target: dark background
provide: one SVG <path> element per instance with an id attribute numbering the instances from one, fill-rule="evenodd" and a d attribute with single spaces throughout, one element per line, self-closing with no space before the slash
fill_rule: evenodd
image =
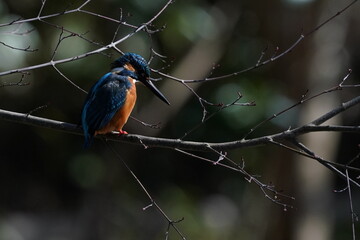
<path id="1" fill-rule="evenodd" d="M 146 149 L 142 146 L 120 143 L 110 143 L 145 185 L 161 207 L 174 220 L 185 218 L 177 226 L 190 239 L 351 239 L 351 221 L 347 191 L 335 193 L 347 184 L 315 161 L 302 158 L 276 146 L 266 146 L 230 151 L 227 156 L 239 163 L 243 157 L 247 172 L 258 175 L 263 183 L 271 183 L 296 200 L 282 199 L 293 207 L 287 210 L 267 199 L 257 185 L 248 182 L 238 173 L 218 167 L 169 149 Z M 89 150 L 82 149 L 83 137 L 47 129 L 0 121 L 0 239 L 8 240 L 57 239 L 164 239 L 167 223 L 154 207 L 142 210 L 150 201 L 117 157 L 98 139 Z M 267 48 L 264 59 L 287 49 L 300 37 L 343 8 L 348 1 L 275 0 L 271 1 L 200 0 L 194 1 L 179 0 L 170 6 L 154 23 L 153 30 L 165 26 L 163 31 L 150 36 L 142 31 L 117 46 L 124 52 L 136 52 L 149 59 L 152 50 L 167 56 L 166 64 L 157 57 L 151 62 L 151 67 L 184 79 L 199 79 L 235 72 L 256 64 L 263 50 Z M 334 86 L 346 75 L 349 68 L 354 70 L 347 83 L 359 83 L 359 7 L 357 2 L 348 10 L 308 37 L 289 54 L 263 67 L 227 79 L 191 85 L 202 98 L 215 103 L 229 103 L 235 100 L 239 91 L 243 94 L 242 102 L 256 101 L 256 107 L 231 106 L 218 114 L 184 140 L 219 142 L 239 139 L 259 122 L 297 102 L 307 90 L 312 95 Z M 118 24 L 105 19 L 78 12 L 46 19 L 47 23 L 38 20 L 24 24 L 0 28 L 0 41 L 18 47 L 39 49 L 35 52 L 23 52 L 0 45 L 0 71 L 4 71 L 49 62 L 59 40 L 61 30 L 51 25 L 61 26 L 97 43 L 107 46 L 112 40 Z M 0 87 L 0 108 L 25 113 L 35 110 L 32 115 L 78 124 L 85 94 L 70 84 L 51 67 L 30 71 L 23 81 L 29 86 Z M 178 138 L 201 121 L 203 111 L 197 98 L 181 84 L 169 79 L 155 83 L 171 102 L 171 106 L 165 105 L 142 86 L 138 84 L 138 101 L 132 115 L 148 123 L 161 123 L 161 129 L 150 129 L 131 119 L 124 128 L 129 133 L 172 138 Z M 358 89 L 345 89 L 315 99 L 294 109 L 262 126 L 250 138 L 274 133 L 305 124 L 359 94 Z M 315 133 L 300 139 L 319 155 L 330 161 L 345 163 L 358 154 L 359 134 Z M 166 1 L 108 1 L 91 1 L 84 9 L 91 12 L 118 19 L 122 10 L 123 21 L 136 25 L 146 22 L 157 13 Z M 86 91 L 108 70 L 111 62 L 120 55 L 114 51 L 106 51 L 107 55 L 98 54 L 56 66 L 69 78 Z M 41 7 L 41 1 L 24 0 L 18 1 L 0 0 L 0 23 L 36 17 Z M 70 37 L 61 42 L 55 54 L 55 60 L 74 56 L 100 48 L 77 37 Z M 82 2 L 47 1 L 41 15 L 47 15 L 78 7 Z M 358 125 L 360 113 L 357 106 L 333 120 L 335 124 Z M 20 81 L 21 75 L 8 75 L 0 78 L 1 84 Z M 359 189 L 353 189 L 354 211 L 359 212 Z M 120 26 L 117 39 L 132 31 L 130 27 Z M 218 156 L 208 153 L 196 153 L 216 161 Z M 170 233 L 171 239 L 180 239 L 172 229 Z M 208 111 L 216 111 L 217 107 L 209 107 Z M 355 225 L 359 236 L 359 222 Z M 32 30 L 29 34 L 17 34 Z"/>

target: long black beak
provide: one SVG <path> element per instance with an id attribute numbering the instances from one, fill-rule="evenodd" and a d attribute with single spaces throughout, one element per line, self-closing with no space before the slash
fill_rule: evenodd
<path id="1" fill-rule="evenodd" d="M 151 81 L 151 80 L 147 78 L 148 79 L 141 80 L 142 83 L 146 86 L 159 98 L 164 102 L 169 105 L 170 105 L 169 101 L 166 98 L 156 87 Z"/>

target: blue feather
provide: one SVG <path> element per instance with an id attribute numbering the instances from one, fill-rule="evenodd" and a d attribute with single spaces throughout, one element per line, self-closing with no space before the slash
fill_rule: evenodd
<path id="1" fill-rule="evenodd" d="M 90 90 L 84 104 L 81 116 L 85 139 L 84 147 L 86 148 L 90 146 L 93 140 L 96 131 L 102 129 L 109 123 L 116 113 L 125 103 L 127 91 L 132 86 L 128 78 L 130 77 L 135 80 L 141 81 L 143 83 L 148 87 L 161 99 L 165 102 L 168 103 L 167 99 L 149 82 L 150 70 L 145 59 L 139 55 L 134 53 L 127 53 L 115 60 L 112 64 L 112 70 L 95 83 Z"/>
<path id="2" fill-rule="evenodd" d="M 116 68 L 111 72 L 106 74 L 97 82 L 93 86 L 90 90 L 84 104 L 82 114 L 82 122 L 85 138 L 84 146 L 85 148 L 89 147 L 92 143 L 95 131 L 101 129 L 107 125 L 115 114 L 125 103 L 127 90 L 132 86 L 128 79 L 133 73 L 123 68 Z"/>

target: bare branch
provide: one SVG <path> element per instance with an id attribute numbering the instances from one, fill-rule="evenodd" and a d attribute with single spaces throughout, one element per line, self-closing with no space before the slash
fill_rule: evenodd
<path id="1" fill-rule="evenodd" d="M 358 1 L 356 0 L 354 0 L 348 4 L 343 8 L 339 11 L 324 21 L 315 28 L 304 35 L 306 36 L 306 37 L 312 34 L 317 31 L 324 26 L 337 17 L 343 13 L 347 10 Z"/>
<path id="2" fill-rule="evenodd" d="M 270 117 L 262 121 L 255 126 L 256 127 L 251 128 L 249 132 L 243 136 L 243 139 L 245 139 L 250 135 L 256 130 L 268 122 L 287 112 L 292 109 L 300 105 L 313 99 L 323 95 L 329 93 L 336 91 L 342 90 L 343 83 L 346 81 L 352 72 L 352 71 L 353 70 L 349 69 L 348 73 L 342 80 L 339 84 L 335 86 L 328 89 L 324 90 L 309 97 L 306 97 L 308 93 L 308 89 L 301 97 L 299 101 L 285 109 L 282 110 L 277 113 L 274 114 Z M 319 125 L 321 124 L 316 124 Z"/>
<path id="3" fill-rule="evenodd" d="M 260 181 L 257 177 L 252 175 L 245 171 L 244 166 L 241 166 L 230 159 L 224 154 L 213 149 L 209 147 L 210 150 L 218 154 L 219 154 L 219 159 L 215 161 L 210 159 L 199 156 L 180 149 L 175 148 L 174 150 L 179 152 L 197 159 L 211 163 L 212 165 L 224 167 L 231 170 L 238 172 L 243 175 L 246 180 L 250 183 L 255 183 L 260 189 L 263 193 L 266 198 L 277 204 L 282 206 L 285 211 L 293 206 L 283 202 L 280 197 L 282 197 L 293 200 L 296 198 L 288 196 L 276 190 L 273 185 L 265 184 Z M 227 160 L 234 166 L 230 166 L 219 161 L 220 157 Z"/>
<path id="4" fill-rule="evenodd" d="M 186 132 L 184 134 L 180 139 L 183 139 L 193 132 L 199 128 L 206 122 L 218 113 L 223 110 L 229 107 L 234 106 L 256 106 L 255 102 L 243 103 L 238 103 L 238 102 L 242 97 L 242 95 L 239 91 L 238 93 L 238 97 L 232 102 L 228 104 L 218 104 L 218 106 L 219 108 L 214 112 L 207 116 L 204 115 L 202 121 Z M 205 113 L 205 110 L 207 114 L 207 112 L 204 106 L 203 105 L 204 111 Z M 201 101 L 200 99 L 199 101 Z"/>
<path id="5" fill-rule="evenodd" d="M 151 204 L 143 208 L 144 211 L 150 207 L 155 206 L 156 208 L 163 217 L 167 220 L 168 224 L 168 229 L 166 233 L 167 236 L 170 225 L 172 227 L 183 240 L 187 240 L 183 234 L 175 224 L 182 220 L 176 221 L 174 221 L 168 217 L 168 216 L 162 209 L 154 199 L 150 193 L 144 185 L 136 175 L 131 169 L 123 158 L 107 141 L 103 139 L 104 144 L 106 145 L 123 164 L 127 170 L 135 180 L 140 187 L 147 196 L 151 202 Z"/>
<path id="6" fill-rule="evenodd" d="M 309 123 L 309 124 L 271 135 L 245 140 L 243 139 L 234 141 L 217 143 L 183 141 L 176 139 L 157 138 L 133 134 L 123 135 L 113 134 L 105 135 L 107 140 L 132 143 L 137 144 L 144 144 L 150 147 L 176 148 L 185 150 L 198 151 L 208 151 L 210 147 L 218 151 L 224 151 L 228 150 L 268 144 L 272 143 L 272 141 L 277 141 L 293 139 L 301 135 L 315 131 L 340 131 L 344 130 L 356 133 L 360 133 L 360 126 L 338 127 L 333 126 L 329 127 L 325 126 L 321 127 L 313 123 Z M 0 119 L 35 126 L 48 128 L 63 131 L 74 134 L 82 135 L 82 131 L 81 127 L 74 124 L 33 116 L 28 116 L 25 114 L 4 110 L 0 110 Z M 360 96 L 358 96 L 345 103 L 320 117 L 319 119 L 330 119 L 329 115 L 334 116 L 360 103 Z M 313 122 L 317 122 L 320 120 L 316 120 Z"/>
<path id="7" fill-rule="evenodd" d="M 347 102 L 343 103 L 341 106 L 336 108 L 320 117 L 312 122 L 311 124 L 315 125 L 319 125 L 332 118 L 342 112 L 356 105 L 360 102 L 360 96 L 356 97 Z"/>
<path id="8" fill-rule="evenodd" d="M 260 189 L 266 198 L 277 204 L 281 205 L 285 211 L 292 206 L 282 201 L 283 199 L 294 200 L 294 198 L 278 191 L 272 183 L 266 184 L 260 181 L 260 176 L 251 174 L 245 170 L 245 160 L 241 157 L 235 160 L 231 159 L 227 151 L 255 146 L 268 145 L 275 145 L 292 152 L 315 160 L 342 178 L 346 180 L 347 186 L 343 191 L 347 190 L 349 199 L 353 234 L 355 240 L 355 226 L 356 216 L 354 211 L 351 185 L 360 188 L 359 179 L 349 177 L 349 171 L 360 172 L 359 168 L 350 165 L 354 160 L 359 158 L 359 154 L 347 164 L 334 163 L 322 158 L 305 145 L 298 141 L 298 137 L 305 134 L 316 132 L 337 132 L 360 133 L 360 126 L 321 125 L 328 120 L 356 105 L 360 105 L 360 96 L 355 97 L 326 113 L 309 123 L 305 125 L 268 135 L 254 138 L 248 138 L 254 131 L 273 119 L 306 102 L 330 92 L 341 90 L 345 88 L 358 88 L 360 84 L 350 85 L 345 84 L 351 73 L 351 69 L 338 85 L 307 98 L 307 92 L 301 96 L 299 101 L 264 120 L 251 129 L 243 138 L 237 137 L 235 141 L 210 143 L 206 142 L 184 141 L 183 139 L 201 126 L 219 112 L 229 107 L 238 106 L 255 106 L 254 102 L 240 103 L 241 94 L 232 102 L 227 104 L 213 103 L 203 98 L 191 87 L 190 83 L 213 81 L 237 76 L 241 74 L 261 67 L 277 60 L 290 53 L 301 44 L 304 40 L 351 7 L 358 0 L 353 0 L 338 12 L 328 18 L 318 26 L 306 33 L 302 33 L 286 48 L 276 47 L 270 54 L 267 47 L 263 50 L 258 58 L 246 68 L 232 73 L 213 77 L 213 71 L 218 65 L 214 63 L 212 70 L 205 79 L 181 79 L 162 72 L 169 66 L 164 56 L 151 47 L 150 64 L 154 58 L 158 57 L 166 66 L 158 70 L 150 69 L 159 75 L 157 81 L 164 77 L 177 81 L 186 88 L 198 99 L 203 111 L 201 122 L 191 129 L 180 139 L 172 139 L 144 136 L 135 134 L 121 135 L 116 134 L 100 135 L 95 137 L 101 139 L 104 143 L 124 165 L 127 170 L 151 202 L 142 209 L 145 210 L 154 207 L 167 222 L 167 229 L 165 233 L 165 239 L 169 238 L 170 229 L 175 230 L 181 239 L 186 239 L 177 224 L 185 219 L 173 220 L 163 210 L 154 199 L 150 192 L 112 145 L 108 141 L 131 143 L 142 146 L 146 149 L 151 147 L 164 148 L 169 148 L 186 155 L 210 163 L 215 166 L 221 166 L 241 174 L 250 183 L 255 183 Z M 110 55 L 107 50 L 114 50 L 119 53 L 124 53 L 117 46 L 141 31 L 145 32 L 152 41 L 152 35 L 165 27 L 156 27 L 154 21 L 175 1 L 169 0 L 145 23 L 138 25 L 129 24 L 124 20 L 122 10 L 120 12 L 120 17 L 116 19 L 84 9 L 92 0 L 82 0 L 79 7 L 67 6 L 63 12 L 47 15 L 42 15 L 48 0 L 41 0 L 41 5 L 36 17 L 27 19 L 18 19 L 8 23 L 0 24 L 0 27 L 15 25 L 18 27 L 12 34 L 24 35 L 30 33 L 33 29 L 23 32 L 18 31 L 23 24 L 37 21 L 48 25 L 61 31 L 56 45 L 48 62 L 27 67 L 0 72 L 0 76 L 21 73 L 21 78 L 19 82 L 2 84 L 0 87 L 13 86 L 24 86 L 30 83 L 23 83 L 26 74 L 31 70 L 43 68 L 50 66 L 74 87 L 85 93 L 87 92 L 79 86 L 62 72 L 57 65 L 64 63 L 71 62 L 97 54 Z M 83 34 L 74 32 L 59 25 L 48 22 L 48 19 L 74 13 L 81 13 L 118 24 L 112 38 L 105 45 L 89 39 Z M 78 125 L 34 116 L 36 112 L 49 106 L 45 105 L 36 108 L 28 113 L 19 113 L 0 109 L 0 120 L 4 120 L 34 126 L 58 130 L 73 134 L 83 135 L 82 127 Z M 71 37 L 76 37 L 95 45 L 97 49 L 69 58 L 56 60 L 57 51 L 64 40 Z M 0 41 L 2 45 L 11 49 L 34 53 L 37 49 L 15 47 Z M 209 152 L 216 156 L 213 160 L 190 152 L 190 151 Z M 119 29 L 124 26 L 133 31 L 119 37 Z M 159 124 L 147 124 L 135 118 L 130 117 L 146 126 L 159 128 Z M 218 108 L 210 114 L 208 110 L 210 105 Z"/>
<path id="9" fill-rule="evenodd" d="M 161 8 L 161 10 L 154 15 L 149 21 L 136 28 L 133 32 L 129 33 L 120 39 L 107 45 L 86 53 L 76 56 L 64 59 L 48 62 L 36 65 L 26 67 L 7 71 L 1 72 L 0 71 L 0 76 L 3 76 L 16 73 L 33 70 L 36 69 L 45 67 L 64 63 L 81 59 L 92 55 L 101 53 L 109 49 L 116 49 L 116 45 L 126 40 L 131 37 L 135 34 L 143 30 L 150 24 L 158 17 L 159 17 L 161 13 L 165 11 L 165 9 L 174 1 L 170 0 Z M 72 10 L 68 11 L 66 12 L 68 13 L 72 11 Z M 63 15 L 61 14 L 57 14 L 56 16 L 59 15 Z M 39 21 L 40 19 L 35 18 Z M 90 2 L 88 0 L 86 3 Z M 0 27 L 2 26 L 4 25 L 0 25 Z M 78 11 L 78 9 L 75 10 Z"/>
<path id="10" fill-rule="evenodd" d="M 352 195 L 351 188 L 350 180 L 348 171 L 347 169 L 345 170 L 347 183 L 347 188 L 349 200 L 350 211 L 351 215 L 351 219 L 352 235 L 352 239 L 355 240 L 356 240 L 355 220 L 355 213 L 353 207 Z"/>
<path id="11" fill-rule="evenodd" d="M 130 116 L 130 118 L 138 122 L 144 126 L 156 129 L 160 129 L 161 122 L 156 123 L 154 124 L 150 124 L 140 120 L 132 116 Z"/>
<path id="12" fill-rule="evenodd" d="M 38 14 L 37 16 L 39 19 L 41 15 L 46 3 L 46 0 L 42 0 L 42 5 L 41 6 Z"/>
<path id="13" fill-rule="evenodd" d="M 164 77 L 180 82 L 192 83 L 196 83 L 208 81 L 212 81 L 229 78 L 234 77 L 249 71 L 259 68 L 272 62 L 286 55 L 292 51 L 298 45 L 303 41 L 304 37 L 304 35 L 300 35 L 300 36 L 289 48 L 282 52 L 278 55 L 275 55 L 268 59 L 261 62 L 257 62 L 256 64 L 252 66 L 236 72 L 216 77 L 207 78 L 203 79 L 183 79 L 172 76 L 168 74 L 166 74 L 154 69 L 152 69 L 152 71 Z M 275 54 L 277 54 L 278 51 L 275 51 Z"/>
<path id="14" fill-rule="evenodd" d="M 21 77 L 19 81 L 18 82 L 10 83 L 5 83 L 0 85 L 0 88 L 4 87 L 13 86 L 26 86 L 30 84 L 29 82 L 25 83 L 23 83 L 23 79 L 24 80 L 26 75 L 30 75 L 29 74 L 28 72 L 23 72 L 21 75 Z"/>
<path id="15" fill-rule="evenodd" d="M 67 81 L 73 86 L 82 92 L 86 94 L 87 94 L 87 91 L 82 88 L 74 82 L 67 77 L 54 65 L 53 64 L 53 68 Z"/>
<path id="16" fill-rule="evenodd" d="M 27 48 L 22 48 L 14 47 L 5 43 L 1 41 L 0 40 L 0 44 L 1 44 L 11 49 L 18 50 L 26 52 L 35 52 L 39 50 L 37 49 L 31 49 L 30 46 L 26 47 Z"/>
<path id="17" fill-rule="evenodd" d="M 213 81 L 228 78 L 234 77 L 243 73 L 248 72 L 263 66 L 275 61 L 283 57 L 293 51 L 304 39 L 309 37 L 321 28 L 346 11 L 353 5 L 358 1 L 354 0 L 348 4 L 342 9 L 327 19 L 318 26 L 311 30 L 305 34 L 301 34 L 295 42 L 289 47 L 282 52 L 278 54 L 279 48 L 277 47 L 274 53 L 271 57 L 266 60 L 262 60 L 265 54 L 266 48 L 262 52 L 259 59 L 256 64 L 252 66 L 236 72 L 216 77 L 201 79 L 183 79 L 172 76 L 168 74 L 163 73 L 157 70 L 152 69 L 152 71 L 162 76 L 178 82 L 195 83 L 209 81 Z"/>

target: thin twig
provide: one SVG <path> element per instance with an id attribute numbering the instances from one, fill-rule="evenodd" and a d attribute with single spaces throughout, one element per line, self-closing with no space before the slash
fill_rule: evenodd
<path id="1" fill-rule="evenodd" d="M 159 75 L 178 82 L 195 83 L 209 81 L 213 81 L 227 78 L 234 77 L 239 75 L 256 69 L 263 66 L 271 63 L 283 57 L 291 52 L 306 38 L 307 38 L 323 27 L 337 17 L 343 13 L 347 10 L 358 1 L 354 0 L 348 4 L 338 12 L 328 18 L 324 21 L 318 26 L 308 32 L 304 34 L 300 34 L 300 36 L 286 49 L 282 52 L 278 54 L 279 47 L 277 47 L 273 56 L 265 60 L 262 60 L 264 54 L 263 50 L 259 59 L 255 65 L 249 67 L 239 71 L 232 73 L 216 77 L 200 79 L 183 79 L 152 69 L 155 73 L 159 74 Z"/>
<path id="2" fill-rule="evenodd" d="M 87 94 L 87 91 L 82 88 L 74 82 L 67 77 L 54 65 L 53 64 L 53 68 L 67 81 L 73 86 L 77 89 L 86 94 Z"/>
<path id="3" fill-rule="evenodd" d="M 275 189 L 273 185 L 264 184 L 254 176 L 245 171 L 243 166 L 241 166 L 230 159 L 225 155 L 213 149 L 209 148 L 212 152 L 213 151 L 218 154 L 222 157 L 227 159 L 233 166 L 230 166 L 226 164 L 222 163 L 218 160 L 216 161 L 206 158 L 197 155 L 180 149 L 175 148 L 174 150 L 197 159 L 211 163 L 212 165 L 224 167 L 231 170 L 241 173 L 244 177 L 249 183 L 255 183 L 260 189 L 263 192 L 264 196 L 273 202 L 277 204 L 282 206 L 284 210 L 288 209 L 289 208 L 293 208 L 293 206 L 282 202 L 282 199 L 278 196 L 293 200 L 296 198 L 283 194 Z"/>
<path id="4" fill-rule="evenodd" d="M 9 45 L 1 41 L 0 40 L 0 44 L 1 44 L 11 49 L 16 50 L 27 52 L 35 52 L 39 50 L 37 49 L 33 49 L 29 47 L 31 46 L 29 46 L 25 48 L 20 48 Z"/>
<path id="5" fill-rule="evenodd" d="M 142 190 L 147 196 L 151 202 L 151 204 L 144 208 L 142 209 L 144 210 L 148 209 L 150 206 L 154 206 L 167 221 L 169 227 L 171 226 L 183 240 L 187 240 L 186 239 L 184 235 L 176 225 L 177 222 L 180 222 L 178 221 L 174 221 L 168 217 L 168 216 L 164 211 L 158 204 L 154 199 L 150 193 L 145 186 L 137 176 L 131 169 L 124 159 L 120 155 L 104 138 L 103 140 L 104 144 L 111 150 L 116 157 L 118 159 L 121 161 L 127 170 L 135 180 L 141 188 Z M 167 233 L 168 235 L 168 230 Z"/>
<path id="6" fill-rule="evenodd" d="M 21 77 L 19 81 L 18 82 L 6 83 L 0 85 L 0 88 L 4 87 L 15 86 L 27 86 L 31 83 L 28 82 L 24 83 L 23 80 L 24 80 L 26 75 L 30 75 L 29 74 L 28 72 L 23 72 L 21 75 Z"/>
<path id="7" fill-rule="evenodd" d="M 216 115 L 216 114 L 225 109 L 232 106 L 256 106 L 255 102 L 243 103 L 238 103 L 238 101 L 242 98 L 242 94 L 239 92 L 238 93 L 238 97 L 232 102 L 228 104 L 219 104 L 219 108 L 215 111 L 209 115 L 207 115 L 205 119 L 204 117 L 201 122 L 196 125 L 186 132 L 184 134 L 180 139 L 182 140 L 183 139 L 193 132 L 197 130 L 199 128 L 206 122 Z"/>
<path id="8" fill-rule="evenodd" d="M 283 114 L 296 107 L 302 104 L 311 100 L 319 97 L 325 94 L 327 94 L 336 91 L 342 90 L 342 86 L 343 84 L 348 78 L 352 72 L 352 71 L 353 70 L 349 69 L 347 74 L 338 85 L 335 86 L 328 89 L 324 90 L 309 97 L 307 97 L 308 91 L 308 89 L 301 97 L 299 101 L 288 107 L 274 114 L 268 118 L 255 125 L 255 127 L 251 128 L 250 131 L 243 136 L 243 139 L 245 139 L 250 135 L 256 130 L 267 123 Z M 320 124 L 316 124 L 313 122 L 314 125 L 318 125 Z"/>
<path id="9" fill-rule="evenodd" d="M 3 76 L 20 72 L 28 71 L 36 69 L 54 65 L 65 63 L 85 58 L 92 55 L 101 53 L 109 49 L 114 48 L 120 43 L 128 39 L 137 33 L 143 30 L 153 21 L 158 17 L 159 17 L 161 13 L 165 11 L 165 9 L 174 1 L 170 0 L 160 9 L 161 10 L 154 15 L 149 21 L 143 24 L 137 28 L 120 39 L 107 45 L 86 53 L 82 54 L 72 57 L 44 63 L 17 69 L 1 72 L 0 71 L 0 76 Z"/>
<path id="10" fill-rule="evenodd" d="M 351 217 L 352 236 L 352 239 L 355 240 L 356 240 L 355 220 L 355 213 L 353 207 L 352 195 L 351 190 L 350 178 L 349 177 L 348 169 L 346 169 L 345 172 L 346 174 L 347 188 L 349 200 L 350 211 Z"/>

